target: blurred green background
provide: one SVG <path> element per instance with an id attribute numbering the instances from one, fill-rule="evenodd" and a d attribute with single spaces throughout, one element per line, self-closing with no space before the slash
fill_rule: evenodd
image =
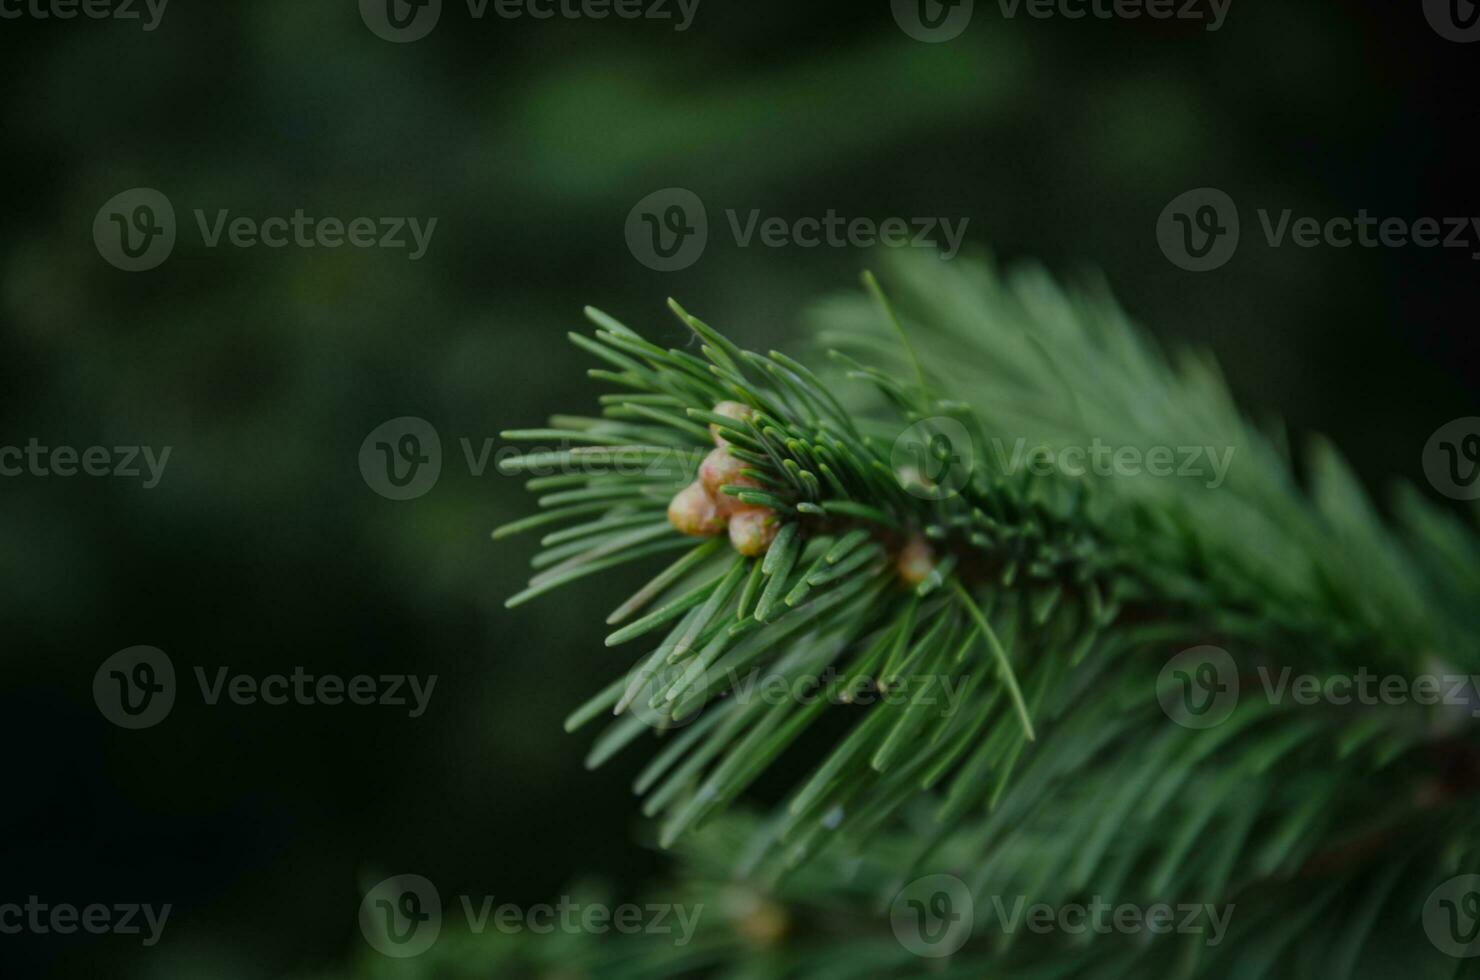
<path id="1" fill-rule="evenodd" d="M 5 214 L 0 249 L 0 444 L 173 446 L 164 480 L 0 478 L 0 716 L 10 759 L 0 839 L 0 901 L 173 903 L 163 942 L 149 950 L 128 936 L 0 937 L 7 976 L 264 977 L 337 967 L 363 951 L 356 920 L 361 876 L 414 871 L 457 893 L 536 903 L 593 878 L 628 896 L 661 879 L 666 861 L 647 847 L 629 785 L 636 753 L 592 774 L 580 765 L 589 739 L 560 731 L 564 714 L 628 665 L 629 652 L 603 649 L 601 618 L 624 594 L 624 577 L 591 579 L 553 599 L 507 612 L 501 602 L 522 585 L 533 541 L 490 542 L 487 531 L 531 506 L 517 479 L 470 472 L 461 448 L 558 412 L 589 413 L 600 390 L 565 337 L 589 302 L 672 344 L 684 339 L 662 304 L 669 294 L 749 346 L 807 351 L 801 314 L 877 260 L 861 248 L 739 247 L 723 215 L 968 218 L 967 245 L 1007 262 L 1037 258 L 1061 273 L 1100 269 L 1130 311 L 1170 344 L 1212 348 L 1248 406 L 1333 435 L 1374 488 L 1396 475 L 1421 483 L 1420 451 L 1433 428 L 1472 409 L 1480 381 L 1473 316 L 1480 290 L 1469 249 L 1267 248 L 1252 209 L 1407 217 L 1480 214 L 1471 155 L 1474 51 L 1438 37 L 1413 4 L 1234 3 L 1217 33 L 1188 22 L 1014 18 L 979 0 L 969 29 L 948 44 L 916 42 L 897 26 L 887 3 L 700 3 L 689 30 L 664 20 L 476 18 L 452 0 L 426 39 L 393 45 L 368 30 L 353 0 L 173 1 L 159 23 L 23 17 L 0 20 Z M 195 665 L 247 673 L 436 673 L 440 680 L 424 717 L 384 707 L 205 706 L 187 673 Z M 204 247 L 191 211 L 438 218 L 429 250 Z M 1176 194 L 1202 185 L 1224 188 L 1243 209 L 1245 244 L 1224 269 L 1193 275 L 1167 262 L 1154 239 L 1156 216 Z M 110 653 L 138 643 L 166 650 L 182 675 L 182 694 L 165 724 L 133 733 L 109 725 L 91 701 L 92 674 Z M 180 240 L 163 266 L 130 274 L 105 263 L 92 243 L 93 216 L 112 195 L 141 185 L 165 192 L 179 216 Z M 446 460 L 432 492 L 402 503 L 371 493 L 357 467 L 360 441 L 382 421 L 420 415 L 439 430 Z M 667 186 L 692 189 L 707 205 L 711 238 L 699 262 L 673 274 L 649 270 L 627 250 L 623 224 L 640 198 Z"/>

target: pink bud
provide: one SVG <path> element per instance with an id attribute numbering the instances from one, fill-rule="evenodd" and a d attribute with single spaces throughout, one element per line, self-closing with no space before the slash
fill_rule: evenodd
<path id="1" fill-rule="evenodd" d="M 721 488 L 727 484 L 750 487 L 758 487 L 759 483 L 739 472 L 746 467 L 745 462 L 735 457 L 725 447 L 717 447 L 706 456 L 699 469 L 699 479 L 713 500 L 722 515 L 728 515 L 753 506 L 722 492 Z"/>
<path id="2" fill-rule="evenodd" d="M 773 510 L 761 506 L 736 512 L 729 519 L 729 531 L 731 542 L 737 552 L 748 557 L 758 557 L 765 554 L 779 529 L 779 523 Z"/>
<path id="3" fill-rule="evenodd" d="M 725 529 L 725 520 L 701 482 L 696 480 L 675 495 L 669 504 L 667 515 L 670 522 L 680 533 L 692 536 L 715 536 Z"/>
<path id="4" fill-rule="evenodd" d="M 736 401 L 722 401 L 714 406 L 713 413 L 742 423 L 752 415 L 753 411 L 750 407 Z M 717 446 L 723 446 L 728 445 L 728 441 L 722 435 L 719 428 L 716 424 L 711 423 L 708 428 Z"/>
<path id="5" fill-rule="evenodd" d="M 933 551 L 922 535 L 914 535 L 906 543 L 897 556 L 896 567 L 901 579 L 909 585 L 918 585 L 926 580 L 936 567 Z"/>

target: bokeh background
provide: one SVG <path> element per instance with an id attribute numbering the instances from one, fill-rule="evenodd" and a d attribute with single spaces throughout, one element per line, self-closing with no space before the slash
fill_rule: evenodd
<path id="1" fill-rule="evenodd" d="M 173 1 L 152 32 L 135 20 L 1 19 L 0 444 L 172 446 L 170 465 L 157 489 L 126 479 L 0 478 L 0 728 L 6 750 L 0 825 L 0 901 L 173 903 L 159 946 L 120 936 L 0 936 L 4 976 L 271 977 L 333 970 L 365 952 L 355 919 L 364 876 L 423 873 L 443 892 L 538 903 L 591 879 L 629 896 L 661 880 L 666 859 L 646 846 L 630 783 L 636 752 L 592 774 L 581 767 L 589 738 L 561 732 L 564 714 L 627 666 L 628 653 L 602 648 L 602 615 L 625 595 L 623 577 L 590 579 L 557 597 L 509 611 L 534 542 L 490 542 L 488 531 L 530 506 L 518 480 L 469 470 L 461 449 L 558 412 L 589 412 L 599 390 L 565 337 L 590 302 L 671 343 L 683 338 L 662 305 L 669 294 L 749 346 L 807 349 L 801 326 L 808 302 L 846 288 L 877 258 L 858 248 L 737 247 L 723 213 L 968 218 L 967 245 L 1005 261 L 1040 260 L 1058 272 L 1102 271 L 1129 310 L 1169 344 L 1210 347 L 1247 406 L 1336 438 L 1374 490 L 1396 476 L 1422 483 L 1421 448 L 1438 424 L 1475 411 L 1477 270 L 1469 249 L 1267 248 L 1252 209 L 1315 215 L 1477 216 L 1472 140 L 1476 52 L 1435 34 L 1416 4 L 1234 1 L 1219 32 L 1184 22 L 1012 17 L 980 0 L 967 32 L 945 44 L 920 43 L 897 27 L 888 2 L 701 2 L 688 31 L 666 20 L 472 18 L 457 0 L 426 39 L 392 45 L 368 30 L 353 0 Z M 246 673 L 435 673 L 440 681 L 423 718 L 392 707 L 204 706 L 187 671 L 196 666 Z M 203 247 L 193 209 L 251 215 L 436 216 L 429 250 Z M 107 655 L 138 643 L 165 649 L 182 673 L 182 694 L 166 723 L 135 733 L 111 726 L 92 703 L 92 675 Z M 1156 216 L 1177 193 L 1204 185 L 1227 190 L 1244 212 L 1244 245 L 1225 268 L 1195 275 L 1168 263 L 1154 239 Z M 137 185 L 164 191 L 178 212 L 181 238 L 168 262 L 141 274 L 115 270 L 95 250 L 91 224 L 103 201 Z M 371 428 L 403 414 L 424 417 L 439 430 L 447 458 L 436 488 L 411 502 L 383 499 L 361 480 L 356 453 Z M 681 272 L 657 273 L 635 260 L 623 237 L 628 211 L 649 192 L 676 185 L 706 201 L 712 234 L 701 260 Z"/>

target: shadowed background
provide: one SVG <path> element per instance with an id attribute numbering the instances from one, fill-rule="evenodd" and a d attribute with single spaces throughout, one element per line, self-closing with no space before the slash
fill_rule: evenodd
<path id="1" fill-rule="evenodd" d="M 602 648 L 602 616 L 628 592 L 626 576 L 598 577 L 515 611 L 501 605 L 525 580 L 532 541 L 490 542 L 487 531 L 531 507 L 519 480 L 467 465 L 500 430 L 591 410 L 599 389 L 565 337 L 589 302 L 672 345 L 685 339 L 662 305 L 669 294 L 749 347 L 807 351 L 800 327 L 807 302 L 855 284 L 866 249 L 738 246 L 724 215 L 966 218 L 968 247 L 1065 271 L 1101 270 L 1131 313 L 1169 343 L 1212 348 L 1247 406 L 1332 435 L 1374 488 L 1396 475 L 1423 484 L 1419 453 L 1436 426 L 1475 410 L 1477 268 L 1470 249 L 1268 248 L 1254 209 L 1303 215 L 1460 216 L 1480 214 L 1465 138 L 1474 127 L 1472 49 L 1438 38 L 1418 10 L 1374 3 L 1235 4 L 1215 34 L 1196 23 L 1012 18 L 982 1 L 967 32 L 947 44 L 921 44 L 896 27 L 887 4 L 701 3 L 688 31 L 667 20 L 477 19 L 452 0 L 427 39 L 391 45 L 369 31 L 352 2 L 173 3 L 152 32 L 128 20 L 0 20 L 6 206 L 0 248 L 0 445 L 173 447 L 159 487 L 121 478 L 0 477 L 0 722 L 8 747 L 7 805 L 0 808 L 0 901 L 171 903 L 175 908 L 158 947 L 125 936 L 0 936 L 7 975 L 258 978 L 333 967 L 358 954 L 360 877 L 423 873 L 443 891 L 527 904 L 552 899 L 588 877 L 629 895 L 662 876 L 628 789 L 636 754 L 590 774 L 580 764 L 590 739 L 561 732 L 565 713 L 629 665 L 630 652 Z M 394 707 L 204 705 L 191 670 L 438 675 L 425 716 Z M 428 250 L 205 247 L 192 213 L 438 218 Z M 1244 244 L 1225 268 L 1193 275 L 1167 262 L 1153 235 L 1157 215 L 1176 194 L 1203 185 L 1225 189 L 1242 208 Z M 163 648 L 180 671 L 181 696 L 164 724 L 134 733 L 109 725 L 91 701 L 93 672 L 110 653 L 139 643 Z M 105 264 L 91 240 L 94 215 L 109 197 L 137 185 L 161 189 L 176 207 L 180 241 L 163 266 L 131 275 Z M 403 414 L 424 417 L 440 432 L 445 460 L 436 488 L 411 502 L 384 500 L 361 480 L 356 454 L 370 429 Z M 627 251 L 623 223 L 644 195 L 675 185 L 695 191 L 707 206 L 711 237 L 701 260 L 679 273 L 652 272 Z"/>

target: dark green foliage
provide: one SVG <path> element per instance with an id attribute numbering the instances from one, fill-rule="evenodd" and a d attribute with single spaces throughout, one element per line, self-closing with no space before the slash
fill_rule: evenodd
<path id="1" fill-rule="evenodd" d="M 976 893 L 1058 903 L 1097 893 L 1128 901 L 1240 901 L 1235 943 L 1215 949 L 1124 942 L 1083 962 L 1103 969 L 1145 954 L 1161 969 L 1258 976 L 1257 963 L 1285 962 L 1298 920 L 1300 955 L 1340 977 L 1355 969 L 1383 912 L 1406 917 L 1405 937 L 1432 886 L 1480 856 L 1473 724 L 1467 710 L 1405 706 L 1304 706 L 1246 697 L 1220 726 L 1204 730 L 1173 725 L 1157 702 L 1158 674 L 1173 653 L 1203 643 L 1227 648 L 1249 690 L 1268 674 L 1475 672 L 1480 660 L 1480 552 L 1474 531 L 1404 490 L 1398 531 L 1385 526 L 1334 450 L 1318 441 L 1307 465 L 1309 492 L 1301 491 L 1282 446 L 1245 422 L 1207 359 L 1186 358 L 1174 369 L 1099 291 L 1065 294 L 1034 269 L 1003 280 L 983 267 L 927 261 L 901 268 L 898 317 L 868 276 L 868 299 L 841 299 L 823 308 L 818 336 L 833 348 L 825 379 L 783 354 L 754 355 L 673 304 L 703 353 L 658 348 L 599 312 L 595 338 L 573 338 L 608 366 L 591 374 L 624 390 L 602 399 L 602 418 L 560 418 L 549 429 L 505 435 L 563 444 L 508 463 L 509 472 L 559 467 L 560 475 L 530 481 L 547 511 L 495 534 L 577 518 L 578 528 L 548 534 L 525 600 L 572 579 L 675 546 L 686 552 L 614 613 L 608 645 L 643 640 L 636 667 L 571 715 L 569 729 L 616 712 L 590 754 L 593 765 L 656 730 L 664 746 L 636 783 L 667 847 L 720 815 L 785 752 L 801 751 L 817 761 L 774 816 L 749 828 L 739 871 L 775 884 L 820 856 L 834 862 L 887 852 L 876 885 L 884 897 L 914 876 L 952 868 Z M 764 561 L 663 530 L 664 508 L 710 447 L 708 424 L 717 424 L 764 490 L 731 490 L 776 510 L 784 525 Z M 1231 463 L 1222 482 L 1026 472 L 1030 453 L 1099 441 L 1118 446 L 1227 447 Z M 928 457 L 903 467 L 894 447 L 909 431 L 936 456 L 961 447 L 929 438 L 953 425 L 968 433 L 975 457 L 966 482 L 946 488 Z M 928 542 L 933 572 L 916 580 L 900 574 L 899 554 Z M 808 731 L 827 712 L 847 713 L 851 727 L 834 745 Z M 1030 963 L 1042 943 L 991 952 L 1003 963 Z M 744 424 L 712 414 L 725 399 L 753 407 Z M 1076 975 L 1076 955 L 1046 961 Z M 842 696 L 797 697 L 821 686 Z"/>

